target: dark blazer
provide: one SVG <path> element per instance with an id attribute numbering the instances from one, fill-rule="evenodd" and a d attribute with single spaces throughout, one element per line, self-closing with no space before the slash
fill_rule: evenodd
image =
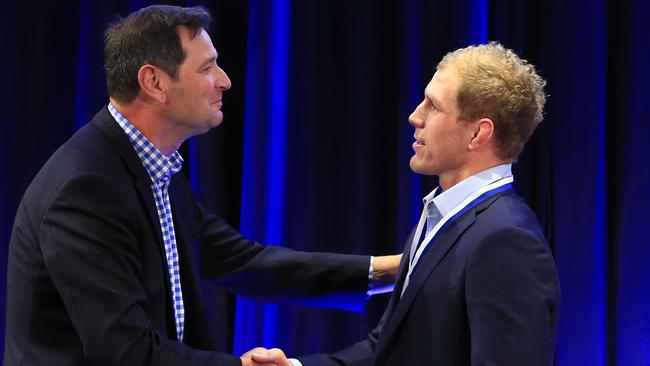
<path id="1" fill-rule="evenodd" d="M 187 181 L 181 173 L 171 179 L 169 191 L 180 262 L 180 273 L 186 317 L 183 343 L 176 341 L 168 275 L 160 226 L 150 185 L 151 181 L 126 136 L 104 107 L 92 120 L 56 151 L 31 183 L 18 209 L 10 242 L 7 282 L 7 322 L 4 365 L 240 365 L 239 357 L 215 352 L 200 297 L 198 276 L 216 279 L 234 291 L 264 299 L 288 300 L 310 296 L 326 303 L 330 290 L 362 301 L 367 284 L 369 257 L 297 252 L 282 247 L 264 246 L 246 239 L 221 219 L 207 212 L 195 201 Z"/>
<path id="2" fill-rule="evenodd" d="M 399 279 L 388 306 L 376 329 L 371 332 L 366 340 L 332 355 L 318 355 L 299 358 L 304 366 L 319 365 L 412 365 L 452 366 L 479 365 L 545 366 L 553 364 L 559 299 L 559 285 L 554 260 L 535 216 L 525 203 L 511 190 L 507 190 L 484 201 L 458 218 L 438 239 L 421 259 L 402 297 L 400 295 L 408 267 L 407 260 L 413 232 L 407 241 Z"/>

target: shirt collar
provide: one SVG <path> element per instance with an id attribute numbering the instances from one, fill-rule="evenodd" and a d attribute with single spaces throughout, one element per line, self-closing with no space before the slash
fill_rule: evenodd
<path id="1" fill-rule="evenodd" d="M 113 105 L 109 103 L 107 108 L 115 120 L 125 133 L 134 149 L 139 157 L 145 169 L 154 183 L 164 182 L 168 181 L 170 177 L 181 169 L 183 162 L 182 156 L 176 151 L 169 156 L 166 156 L 155 147 L 137 128 L 115 109 Z"/>
<path id="2" fill-rule="evenodd" d="M 479 189 L 489 184 L 501 179 L 512 176 L 511 169 L 511 164 L 503 164 L 487 169 L 467 178 L 437 195 L 436 194 L 441 187 L 436 187 L 433 191 L 423 198 L 423 202 L 425 207 L 432 201 L 443 217 L 447 215 L 452 210 L 470 195 Z"/>

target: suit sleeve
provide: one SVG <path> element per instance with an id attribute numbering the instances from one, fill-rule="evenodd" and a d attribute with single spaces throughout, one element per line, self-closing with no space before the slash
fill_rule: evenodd
<path id="1" fill-rule="evenodd" d="M 408 237 L 403 253 L 405 253 L 401 260 L 399 272 L 401 275 L 397 282 L 388 304 L 383 314 L 376 327 L 370 331 L 366 339 L 351 346 L 332 354 L 319 354 L 297 357 L 304 366 L 369 366 L 373 364 L 376 356 L 376 350 L 378 341 L 383 329 L 386 324 L 399 300 L 406 270 L 405 266 L 408 266 L 408 253 L 410 250 L 410 244 L 415 231 L 415 228 Z"/>
<path id="2" fill-rule="evenodd" d="M 553 319 L 558 306 L 559 290 L 553 258 L 545 243 L 530 232 L 515 227 L 495 232 L 485 237 L 468 260 L 466 271 L 466 287 L 467 311 L 471 336 L 471 365 L 548 365 L 552 363 L 555 337 Z"/>
<path id="3" fill-rule="evenodd" d="M 108 179 L 91 174 L 83 174 L 72 178 L 62 187 L 44 215 L 40 232 L 43 254 L 53 284 L 58 291 L 73 324 L 83 344 L 86 358 L 96 365 L 241 365 L 239 358 L 225 354 L 197 350 L 161 335 L 150 323 L 144 309 L 147 305 L 144 287 L 142 283 L 141 254 L 136 236 L 137 231 L 128 204 L 117 194 L 114 186 Z"/>
<path id="4" fill-rule="evenodd" d="M 377 325 L 368 335 L 366 339 L 351 346 L 332 354 L 316 354 L 308 356 L 296 357 L 304 366 L 372 366 L 375 356 L 375 349 L 385 321 L 388 316 L 388 309 L 382 317 Z"/>
<path id="5" fill-rule="evenodd" d="M 238 294 L 264 301 L 279 302 L 356 310 L 362 309 L 365 301 L 368 282 L 369 256 L 295 251 L 285 247 L 263 245 L 245 238 L 220 218 L 204 210 L 199 206 L 201 220 L 201 275 L 206 278 L 210 278 Z"/>

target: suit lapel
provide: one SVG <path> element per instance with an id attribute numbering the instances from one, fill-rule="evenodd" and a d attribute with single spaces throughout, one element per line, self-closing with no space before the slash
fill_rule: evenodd
<path id="1" fill-rule="evenodd" d="M 392 339 L 396 331 L 413 304 L 420 290 L 428 278 L 463 234 L 476 220 L 476 216 L 488 207 L 499 197 L 510 190 L 506 190 L 487 199 L 468 211 L 449 226 L 445 232 L 434 242 L 430 243 L 432 246 L 420 260 L 419 266 L 412 274 L 408 286 L 400 300 L 400 295 L 408 269 L 408 258 L 405 266 L 403 260 L 402 267 L 392 297 L 391 302 L 394 309 L 392 316 L 390 316 L 383 329 L 376 348 L 376 360 L 375 364 L 379 364 L 386 346 Z M 408 249 L 412 242 L 412 233 L 403 253 L 409 253 Z"/>
<path id="2" fill-rule="evenodd" d="M 396 301 L 390 301 L 393 303 L 397 303 L 399 299 L 399 295 L 402 291 L 408 271 L 410 258 L 409 257 L 410 249 L 412 245 L 413 237 L 415 233 L 415 227 L 406 240 L 405 245 L 403 251 L 404 254 L 401 260 L 397 278 L 393 292 L 393 298 L 397 293 L 397 297 Z"/>
<path id="3" fill-rule="evenodd" d="M 141 162 L 139 157 L 132 146 L 123 130 L 118 125 L 106 107 L 103 107 L 95 116 L 92 121 L 95 125 L 113 144 L 120 155 L 126 167 L 134 179 L 134 184 L 148 215 L 154 234 L 157 239 L 159 249 L 163 259 L 166 257 L 160 224 L 151 186 L 151 179 Z M 164 269 L 164 275 L 169 285 L 169 280 L 166 260 L 163 260 Z"/>
<path id="4" fill-rule="evenodd" d="M 403 255 L 401 260 L 397 278 L 390 300 L 384 313 L 390 314 L 384 325 L 385 330 L 389 323 L 395 308 L 400 301 L 399 296 L 402 290 L 405 280 L 406 275 L 408 271 L 409 263 L 409 259 L 408 255 Z M 412 242 L 412 239 L 415 232 L 415 228 L 409 236 L 407 240 L 404 248 L 403 253 L 409 253 Z"/>
<path id="5" fill-rule="evenodd" d="M 429 244 L 434 246 L 420 259 L 420 263 L 416 271 L 413 272 L 407 288 L 400 300 L 401 289 L 408 271 L 403 271 L 399 280 L 400 288 L 394 290 L 393 294 L 395 302 L 393 313 L 382 332 L 377 347 L 377 358 L 381 357 L 381 352 L 392 338 L 403 319 L 411 307 L 420 289 L 426 280 L 452 247 L 465 229 L 471 225 L 475 220 L 475 215 L 473 209 L 464 215 L 458 220 L 449 226 L 447 230 L 435 242 Z"/>

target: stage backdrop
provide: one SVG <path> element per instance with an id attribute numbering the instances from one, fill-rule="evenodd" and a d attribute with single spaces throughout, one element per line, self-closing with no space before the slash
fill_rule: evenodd
<path id="1" fill-rule="evenodd" d="M 414 176 L 408 168 L 413 132 L 406 119 L 420 100 L 438 61 L 448 50 L 496 39 L 528 59 L 548 81 L 548 105 L 545 119 L 515 167 L 517 189 L 538 214 L 556 257 L 562 289 L 556 365 L 650 365 L 650 240 L 646 231 L 650 204 L 650 169 L 647 156 L 650 127 L 646 116 L 650 99 L 650 5 L 645 0 L 505 1 L 472 0 L 444 1 L 354 1 L 224 0 L 162 2 L 179 5 L 205 5 L 216 17 L 211 33 L 222 65 L 234 83 L 224 98 L 225 123 L 210 133 L 190 140 L 181 150 L 187 161 L 185 170 L 200 201 L 251 238 L 297 249 L 372 254 L 398 253 L 421 208 L 421 197 L 433 188 L 436 180 Z M 51 153 L 107 102 L 103 74 L 102 32 L 108 23 L 152 2 L 147 1 L 27 0 L 5 4 L 0 15 L 2 54 L 0 58 L 0 109 L 2 117 L 0 216 L 0 273 L 6 273 L 7 246 L 16 207 L 27 185 Z M 387 297 L 370 299 L 364 313 L 263 304 L 229 295 L 207 281 L 202 285 L 219 349 L 241 353 L 256 345 L 281 347 L 290 355 L 336 350 L 363 338 L 380 316 Z M 1 277 L 0 303 L 3 331 L 6 276 Z"/>

